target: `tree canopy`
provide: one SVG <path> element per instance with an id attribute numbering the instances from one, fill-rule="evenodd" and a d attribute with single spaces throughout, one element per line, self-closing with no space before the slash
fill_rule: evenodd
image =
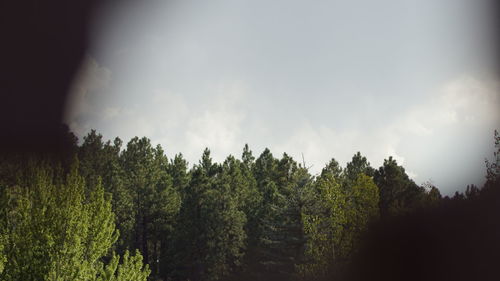
<path id="1" fill-rule="evenodd" d="M 312 175 L 309 170 L 286 153 L 277 158 L 266 148 L 257 158 L 246 144 L 239 159 L 230 155 L 221 163 L 214 162 L 208 148 L 203 151 L 200 161 L 191 167 L 179 152 L 170 160 L 161 146 L 154 146 L 148 138 L 133 138 L 123 147 L 123 140 L 104 141 L 101 135 L 92 130 L 79 145 L 72 134 L 68 134 L 66 154 L 54 156 L 44 155 L 5 155 L 0 164 L 0 280 L 239 280 L 324 280 L 336 276 L 349 264 L 362 245 L 365 233 L 374 225 L 423 210 L 428 210 L 454 202 L 478 200 L 499 186 L 499 134 L 494 132 L 496 150 L 493 160 L 486 160 L 486 185 L 482 188 L 471 185 L 451 198 L 441 196 L 439 189 L 430 182 L 417 185 L 391 156 L 377 169 L 372 168 L 367 159 L 358 151 L 343 168 L 333 157 L 318 175 Z"/>

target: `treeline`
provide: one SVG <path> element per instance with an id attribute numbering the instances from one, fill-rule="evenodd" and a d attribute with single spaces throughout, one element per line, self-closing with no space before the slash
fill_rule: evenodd
<path id="1" fill-rule="evenodd" d="M 498 155 L 494 162 L 487 162 L 487 182 L 483 190 L 471 185 L 464 194 L 457 192 L 453 198 L 443 198 L 436 187 L 428 183 L 419 185 L 409 178 L 404 169 L 391 156 L 376 170 L 359 152 L 343 167 L 333 158 L 317 176 L 312 176 L 306 167 L 285 153 L 278 159 L 266 148 L 257 158 L 246 144 L 240 158 L 229 156 L 221 163 L 214 163 L 207 148 L 199 161 L 191 169 L 181 153 L 169 160 L 161 146 L 153 146 L 149 139 L 134 137 L 124 147 L 120 138 L 105 142 L 100 134 L 92 130 L 78 146 L 75 136 L 68 132 L 68 144 L 61 156 L 4 155 L 1 163 L 0 256 L 0 280 L 147 280 L 190 280 L 319 280 L 339 274 L 357 252 L 364 232 L 374 222 L 456 201 L 474 198 L 498 181 Z M 500 138 L 495 131 L 495 140 L 498 148 Z"/>

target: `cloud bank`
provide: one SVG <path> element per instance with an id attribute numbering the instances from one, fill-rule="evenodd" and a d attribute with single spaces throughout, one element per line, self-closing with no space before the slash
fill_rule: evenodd
<path id="1" fill-rule="evenodd" d="M 95 128 L 110 139 L 117 135 L 126 141 L 134 136 L 147 136 L 164 147 L 170 157 L 181 151 L 190 163 L 197 163 L 204 148 L 209 146 L 216 161 L 221 161 L 230 154 L 240 156 L 243 145 L 247 142 L 257 155 L 267 146 L 278 157 L 285 151 L 300 162 L 303 156 L 312 173 L 318 173 L 332 157 L 344 165 L 358 150 L 367 157 L 376 169 L 387 157 L 392 156 L 407 169 L 409 175 L 418 183 L 430 180 L 439 185 L 445 194 L 464 187 L 464 182 L 480 184 L 484 158 L 489 157 L 492 150 L 491 136 L 494 129 L 500 127 L 500 90 L 498 80 L 480 80 L 467 74 L 443 83 L 423 100 L 392 117 L 390 122 L 368 122 L 346 127 L 333 123 L 318 122 L 306 113 L 289 112 L 283 116 L 265 116 L 251 98 L 256 95 L 243 81 L 222 82 L 207 88 L 204 96 L 196 98 L 167 90 L 155 89 L 143 95 L 141 104 L 116 105 L 120 103 L 102 98 L 113 81 L 110 70 L 100 65 L 93 59 L 89 57 L 84 64 L 72 92 L 72 103 L 66 120 L 74 132 L 82 138 L 91 128 Z M 380 113 L 377 102 L 359 103 L 368 120 L 377 120 Z M 278 112 L 286 112 L 287 101 L 283 99 L 283 104 L 276 104 L 281 108 Z M 345 115 L 346 120 L 356 117 L 358 113 L 355 109 L 353 115 Z M 349 107 L 353 104 L 339 105 Z M 292 125 L 287 119 L 294 120 Z"/>

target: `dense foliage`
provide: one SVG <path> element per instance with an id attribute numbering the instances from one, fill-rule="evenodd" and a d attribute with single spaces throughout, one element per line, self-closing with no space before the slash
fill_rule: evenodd
<path id="1" fill-rule="evenodd" d="M 0 171 L 0 280 L 164 280 L 317 280 L 333 276 L 345 266 L 356 252 L 365 231 L 374 222 L 406 214 L 421 208 L 431 208 L 444 201 L 471 199 L 499 182 L 499 157 L 497 151 L 493 162 L 487 161 L 487 181 L 483 190 L 471 185 L 464 194 L 458 193 L 452 198 L 442 198 L 437 188 L 429 183 L 419 186 L 406 174 L 405 169 L 390 157 L 376 170 L 358 151 L 344 168 L 333 158 L 316 177 L 311 175 L 306 167 L 285 153 L 278 159 L 267 148 L 256 158 L 246 144 L 240 160 L 231 155 L 222 163 L 214 163 L 207 148 L 199 161 L 191 169 L 181 153 L 169 160 L 160 146 L 154 147 L 148 138 L 132 138 L 124 148 L 120 139 L 105 142 L 101 136 L 92 130 L 78 146 L 72 133 L 67 134 L 73 145 L 62 157 L 14 155 L 3 155 Z M 499 136 L 495 132 L 495 143 L 499 146 Z"/>

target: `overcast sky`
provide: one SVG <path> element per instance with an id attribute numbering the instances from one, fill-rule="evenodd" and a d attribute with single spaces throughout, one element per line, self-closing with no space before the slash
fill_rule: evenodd
<path id="1" fill-rule="evenodd" d="M 485 172 L 483 160 L 493 154 L 493 130 L 500 127 L 500 85 L 496 79 L 492 27 L 488 21 L 487 6 L 476 0 L 350 1 L 125 1 L 105 7 L 95 17 L 91 35 L 93 43 L 75 81 L 66 119 L 73 131 L 81 137 L 94 128 L 108 140 L 118 136 L 126 142 L 133 136 L 148 136 L 154 144 L 160 143 L 170 157 L 181 151 L 191 164 L 197 163 L 205 147 L 210 147 L 214 160 L 221 161 L 230 154 L 240 157 L 243 145 L 247 142 L 257 157 L 267 146 L 277 158 L 286 152 L 302 162 L 301 153 L 314 175 L 333 157 L 343 165 L 359 150 L 377 169 L 389 155 L 394 156 L 418 184 L 431 180 L 445 195 L 464 188 L 469 183 L 482 184 Z"/>

